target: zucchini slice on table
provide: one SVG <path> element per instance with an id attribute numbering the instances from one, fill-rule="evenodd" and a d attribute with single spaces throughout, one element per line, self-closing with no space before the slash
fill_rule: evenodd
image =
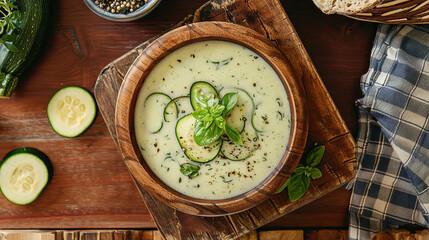
<path id="1" fill-rule="evenodd" d="M 190 97 L 192 106 L 195 111 L 202 109 L 206 107 L 206 103 L 209 98 L 218 98 L 218 94 L 214 87 L 209 83 L 208 82 L 198 81 L 200 82 L 195 82 L 191 87 L 190 93 Z"/>
<path id="2" fill-rule="evenodd" d="M 92 95 L 86 90 L 80 87 L 74 86 L 70 86 L 61 89 L 54 94 L 50 100 L 47 107 L 47 113 L 50 124 L 54 131 L 60 135 L 66 137 L 75 137 L 83 133 L 93 122 L 96 116 L 96 104 Z"/>
<path id="3" fill-rule="evenodd" d="M 16 4 L 21 15 L 19 21 L 18 28 L 8 33 L 16 35 L 16 39 L 10 43 L 16 47 L 18 51 L 12 52 L 2 43 L 0 47 L 0 67 L 1 71 L 0 78 L 0 97 L 10 97 L 18 82 L 18 78 L 34 61 L 44 42 L 44 37 L 48 23 L 49 7 L 50 7 L 49 0 L 18 0 Z"/>
<path id="4" fill-rule="evenodd" d="M 144 106 L 144 115 L 148 114 L 154 116 L 148 121 L 142 123 L 145 129 L 152 133 L 158 133 L 162 129 L 163 125 L 164 119 L 168 122 L 169 118 L 165 118 L 167 105 L 171 102 L 171 98 L 165 94 L 156 92 L 151 94 L 145 99 Z M 178 110 L 173 108 L 171 114 L 174 115 L 174 111 Z"/>
<path id="5" fill-rule="evenodd" d="M 22 147 L 11 151 L 5 156 L 0 164 L 0 189 L 5 198 L 11 202 L 20 205 L 25 205 L 34 201 L 41 193 L 52 178 L 53 174 L 53 167 L 48 157 L 43 153 L 35 148 L 27 147 Z"/>
<path id="6" fill-rule="evenodd" d="M 220 151 L 222 144 L 222 140 L 218 140 L 208 145 L 204 146 L 200 146 L 195 142 L 194 137 L 194 132 L 195 118 L 190 114 L 183 117 L 177 122 L 176 127 L 176 136 L 182 149 L 187 157 L 191 160 L 197 162 L 203 163 L 208 162 L 212 160 L 217 157 Z"/>

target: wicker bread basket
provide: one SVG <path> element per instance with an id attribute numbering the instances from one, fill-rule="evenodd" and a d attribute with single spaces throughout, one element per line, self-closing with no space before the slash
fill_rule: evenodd
<path id="1" fill-rule="evenodd" d="M 429 0 L 384 0 L 383 3 L 369 10 L 351 15 L 345 15 L 355 19 L 366 21 L 383 23 L 398 24 L 425 24 L 429 23 Z"/>

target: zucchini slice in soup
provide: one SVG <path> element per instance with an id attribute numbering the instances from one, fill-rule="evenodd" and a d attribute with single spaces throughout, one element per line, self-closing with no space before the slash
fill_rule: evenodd
<path id="1" fill-rule="evenodd" d="M 222 144 L 222 140 L 218 140 L 208 145 L 204 146 L 200 146 L 195 142 L 194 137 L 194 132 L 195 118 L 190 114 L 183 117 L 177 122 L 176 127 L 176 136 L 181 147 L 187 157 L 191 160 L 197 162 L 203 163 L 208 162 L 212 160 L 217 157 L 220 151 Z"/>
<path id="2" fill-rule="evenodd" d="M 54 131 L 60 135 L 66 137 L 74 137 L 78 136 L 91 126 L 96 116 L 96 104 L 92 95 L 85 89 L 75 86 L 69 86 L 61 89 L 52 96 L 47 107 L 47 113 L 50 124 Z"/>
<path id="3" fill-rule="evenodd" d="M 25 205 L 34 201 L 41 193 L 53 176 L 53 167 L 48 157 L 40 151 L 34 148 L 27 147 L 23 147 L 10 151 L 4 158 L 0 165 L 0 189 L 5 198 L 11 202 L 20 205 Z"/>
<path id="4" fill-rule="evenodd" d="M 191 102 L 192 106 L 195 111 L 198 110 L 202 109 L 207 106 L 206 105 L 207 99 L 212 98 L 218 98 L 218 94 L 214 87 L 209 83 L 207 82 L 199 81 L 201 82 L 196 82 L 191 86 L 190 95 Z"/>
<path id="5" fill-rule="evenodd" d="M 164 110 L 164 120 L 167 122 L 175 121 L 179 118 L 183 117 L 185 115 L 192 113 L 193 111 L 190 101 L 190 98 L 187 96 L 182 96 L 174 99 L 170 101 L 167 105 Z"/>
<path id="6" fill-rule="evenodd" d="M 171 98 L 167 95 L 163 93 L 159 93 L 157 92 L 149 95 L 145 100 L 144 105 L 144 109 L 143 113 L 144 115 L 148 114 L 152 116 L 149 121 L 143 122 L 143 125 L 145 129 L 152 133 L 157 133 L 162 129 L 165 116 L 165 109 L 167 105 L 171 100 Z"/>
<path id="7" fill-rule="evenodd" d="M 236 161 L 243 160 L 251 156 L 254 151 L 259 147 L 258 141 L 259 139 L 257 133 L 250 124 L 246 124 L 245 130 L 240 134 L 244 145 L 240 145 L 230 140 L 224 141 L 221 148 L 221 152 L 223 156 L 230 160 Z"/>
<path id="8" fill-rule="evenodd" d="M 222 96 L 228 93 L 233 92 L 237 93 L 238 97 L 236 105 L 229 114 L 225 117 L 226 123 L 236 129 L 239 133 L 243 132 L 247 121 L 251 119 L 254 109 L 254 103 L 253 98 L 249 95 L 247 91 L 239 88 L 229 88 L 222 90 Z"/>

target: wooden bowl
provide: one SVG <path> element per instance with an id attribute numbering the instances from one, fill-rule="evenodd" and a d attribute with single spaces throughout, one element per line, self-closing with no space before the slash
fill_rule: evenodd
<path id="1" fill-rule="evenodd" d="M 308 127 L 308 117 L 305 102 L 306 97 L 300 81 L 295 76 L 290 64 L 283 54 L 267 38 L 252 30 L 235 24 L 220 22 L 203 22 L 184 26 L 171 31 L 163 35 L 146 48 L 129 69 L 119 92 L 116 108 L 115 122 L 119 147 L 125 161 L 132 175 L 150 194 L 171 207 L 189 214 L 203 216 L 218 216 L 240 212 L 255 206 L 268 198 L 277 191 L 288 178 L 300 160 L 306 143 Z M 147 165 L 140 152 L 136 140 L 134 128 L 134 112 L 137 96 L 145 79 L 157 63 L 167 55 L 179 48 L 192 43 L 207 40 L 221 40 L 235 43 L 244 46 L 260 55 L 270 64 L 277 73 L 283 83 L 290 102 L 291 112 L 291 129 L 289 141 L 282 159 L 277 166 L 265 180 L 254 188 L 243 194 L 231 198 L 220 200 L 207 200 L 190 197 L 173 190 L 156 177 Z"/>

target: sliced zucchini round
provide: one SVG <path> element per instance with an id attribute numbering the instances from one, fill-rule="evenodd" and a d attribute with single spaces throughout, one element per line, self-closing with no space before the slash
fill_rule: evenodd
<path id="1" fill-rule="evenodd" d="M 258 111 L 256 108 L 252 116 L 251 123 L 253 127 L 256 131 L 260 132 L 264 131 L 265 126 L 267 122 L 267 116 L 262 114 L 261 115 L 261 111 Z"/>
<path id="2" fill-rule="evenodd" d="M 174 99 L 170 101 L 167 105 L 164 110 L 164 119 L 166 122 L 175 121 L 179 118 L 180 118 L 191 113 L 192 113 L 193 110 L 190 102 L 190 98 L 187 96 L 182 96 Z"/>
<path id="3" fill-rule="evenodd" d="M 11 202 L 20 205 L 25 205 L 31 203 L 38 197 L 52 178 L 53 174 L 53 167 L 48 157 L 40 151 L 34 148 L 27 147 L 23 147 L 10 151 L 4 158 L 0 165 L 0 189 L 5 198 Z"/>
<path id="4" fill-rule="evenodd" d="M 143 113 L 144 115 L 148 114 L 153 115 L 153 119 L 152 117 L 151 120 L 147 122 L 143 122 L 143 125 L 145 129 L 152 133 L 156 133 L 160 131 L 162 129 L 165 116 L 165 109 L 167 105 L 171 100 L 171 98 L 165 94 L 156 92 L 149 95 L 145 100 L 144 105 L 144 109 Z"/>
<path id="5" fill-rule="evenodd" d="M 202 109 L 206 107 L 206 103 L 209 98 L 218 98 L 218 94 L 214 87 L 209 83 L 208 82 L 198 81 L 200 82 L 195 82 L 191 87 L 190 94 L 191 104 L 194 110 L 198 110 Z"/>
<path id="6" fill-rule="evenodd" d="M 254 102 L 252 97 L 245 90 L 238 88 L 228 88 L 221 91 L 223 95 L 228 93 L 233 92 L 237 93 L 238 97 L 236 105 L 229 114 L 225 117 L 226 123 L 236 129 L 239 133 L 243 133 L 247 120 L 251 119 L 254 109 Z"/>
<path id="7" fill-rule="evenodd" d="M 240 135 L 244 145 L 240 145 L 230 140 L 224 141 L 221 148 L 221 152 L 226 158 L 230 160 L 237 161 L 245 159 L 251 156 L 253 152 L 257 149 L 259 145 L 258 142 L 259 138 L 256 132 L 250 125 L 251 124 L 246 124 L 246 128 Z"/>
<path id="8" fill-rule="evenodd" d="M 194 137 L 194 132 L 195 118 L 190 114 L 179 119 L 176 125 L 176 136 L 181 147 L 187 157 L 191 160 L 197 162 L 203 163 L 208 162 L 212 160 L 217 157 L 220 151 L 222 144 L 222 140 L 218 140 L 208 145 L 204 146 L 200 146 L 195 142 Z"/>
<path id="9" fill-rule="evenodd" d="M 75 86 L 69 86 L 61 89 L 52 96 L 47 107 L 47 113 L 50 124 L 54 131 L 60 135 L 66 137 L 75 137 L 81 134 L 91 126 L 96 116 L 96 104 L 92 95 L 86 89 Z"/>

